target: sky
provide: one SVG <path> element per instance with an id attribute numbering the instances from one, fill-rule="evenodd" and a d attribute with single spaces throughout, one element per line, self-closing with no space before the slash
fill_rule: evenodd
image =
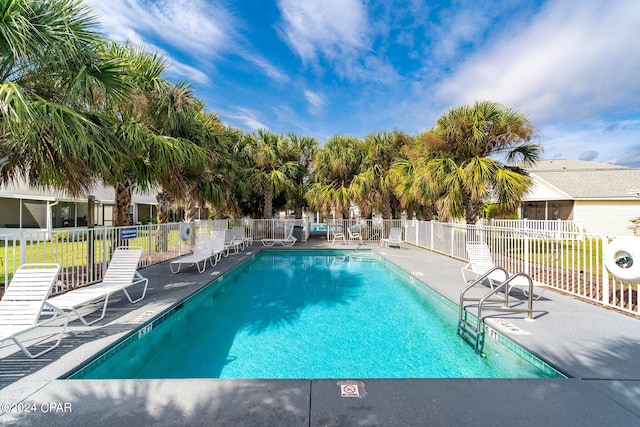
<path id="1" fill-rule="evenodd" d="M 486 100 L 498 102 L 525 114 L 536 128 L 535 142 L 542 144 L 544 159 L 578 159 L 640 168 L 640 0 L 486 0 L 429 1 L 405 0 L 84 0 L 105 36 L 119 42 L 128 42 L 163 55 L 170 80 L 191 82 L 197 97 L 205 102 L 207 110 L 218 114 L 224 123 L 250 132 L 261 128 L 284 134 L 292 133 L 316 137 L 321 144 L 338 134 L 362 137 L 374 132 L 400 130 L 415 136 L 434 126 L 437 118 L 451 108 Z"/>

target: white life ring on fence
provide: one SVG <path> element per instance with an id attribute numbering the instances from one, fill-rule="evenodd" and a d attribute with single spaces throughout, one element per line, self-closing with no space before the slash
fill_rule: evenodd
<path id="1" fill-rule="evenodd" d="M 640 239 L 633 237 L 624 237 L 615 239 L 610 243 L 606 245 L 603 251 L 604 262 L 607 269 L 616 277 L 623 280 L 636 281 L 640 281 Z"/>
<path id="2" fill-rule="evenodd" d="M 189 241 L 191 240 L 193 231 L 191 225 L 188 223 L 182 223 L 180 226 L 180 231 L 179 229 L 180 234 L 180 238 L 184 241 Z"/>

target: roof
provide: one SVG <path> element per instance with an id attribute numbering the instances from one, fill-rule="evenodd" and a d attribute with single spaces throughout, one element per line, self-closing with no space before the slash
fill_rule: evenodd
<path id="1" fill-rule="evenodd" d="M 15 197 L 38 200 L 82 201 L 86 201 L 86 197 L 90 194 L 95 196 L 96 201 L 105 204 L 115 204 L 115 191 L 113 187 L 103 185 L 102 183 L 97 182 L 87 195 L 76 197 L 63 190 L 57 189 L 47 189 L 35 186 L 30 186 L 23 180 L 19 179 L 12 183 L 0 186 L 0 197 Z M 132 203 L 156 205 L 157 203 L 155 189 L 144 192 L 135 190 L 132 199 Z"/>
<path id="2" fill-rule="evenodd" d="M 557 188 L 575 199 L 628 199 L 638 197 L 632 192 L 640 187 L 640 170 L 623 166 L 577 160 L 541 160 L 535 166 L 528 169 L 534 178 L 537 178 Z"/>

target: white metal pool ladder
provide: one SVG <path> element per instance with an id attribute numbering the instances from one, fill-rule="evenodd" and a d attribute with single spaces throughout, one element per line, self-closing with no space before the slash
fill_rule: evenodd
<path id="1" fill-rule="evenodd" d="M 520 312 L 527 313 L 528 320 L 533 320 L 533 281 L 529 275 L 522 272 L 509 276 L 507 271 L 501 267 L 494 267 L 473 281 L 465 288 L 460 292 L 459 311 L 459 318 L 457 330 L 457 334 L 467 341 L 474 349 L 478 354 L 483 352 L 485 330 L 484 325 L 483 309 L 493 311 L 517 313 Z M 509 302 L 509 293 L 512 281 L 519 277 L 524 277 L 528 280 L 529 290 L 527 297 L 527 308 L 510 307 Z M 466 296 L 468 291 L 477 286 L 484 286 L 485 280 L 488 280 L 489 276 L 496 271 L 502 271 L 506 279 L 479 298 Z M 499 307 L 493 306 L 485 307 L 485 304 L 490 302 L 503 304 Z M 477 310 L 475 314 L 468 313 L 474 306 Z M 497 296 L 499 292 L 504 292 L 504 297 Z"/>

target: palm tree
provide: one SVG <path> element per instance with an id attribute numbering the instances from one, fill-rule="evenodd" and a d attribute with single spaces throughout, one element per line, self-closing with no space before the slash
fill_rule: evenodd
<path id="1" fill-rule="evenodd" d="M 117 159 L 120 167 L 101 172 L 102 180 L 115 187 L 115 197 L 114 226 L 129 225 L 129 208 L 133 191 L 137 189 L 147 190 L 180 168 L 184 164 L 202 164 L 206 155 L 197 145 L 190 141 L 163 134 L 165 130 L 158 127 L 157 107 L 175 87 L 163 77 L 164 65 L 158 54 L 150 54 L 141 49 L 126 45 L 111 43 L 105 53 L 125 63 L 128 70 L 129 91 L 125 99 L 108 99 L 106 111 L 109 115 L 109 119 L 105 126 L 111 126 L 111 138 L 107 141 L 110 155 Z M 182 118 L 171 116 L 173 126 L 177 126 Z"/>
<path id="2" fill-rule="evenodd" d="M 224 128 L 218 116 L 204 111 L 204 104 L 194 97 L 190 85 L 182 82 L 177 84 L 167 84 L 164 90 L 153 97 L 146 116 L 149 125 L 155 133 L 178 139 L 182 145 L 194 144 L 201 152 L 201 156 L 177 163 L 175 167 L 158 176 L 158 181 L 164 195 L 171 195 L 172 203 L 185 207 L 185 221 L 190 222 L 194 219 L 197 205 L 203 206 L 206 202 L 220 206 L 224 201 L 223 192 L 214 173 L 222 148 L 221 141 Z"/>
<path id="3" fill-rule="evenodd" d="M 115 167 L 117 163 L 104 148 L 105 130 L 100 124 L 102 119 L 95 107 L 108 96 L 115 97 L 122 96 L 126 85 L 122 77 L 122 66 L 117 60 L 106 59 L 97 52 L 102 40 L 98 33 L 93 31 L 94 22 L 80 2 L 72 0 L 47 1 L 27 0 L 0 0 L 0 104 L 2 108 L 0 115 L 0 158 L 0 183 L 23 177 L 30 185 L 50 186 L 67 189 L 77 195 L 92 185 L 94 172 Z"/>
<path id="4" fill-rule="evenodd" d="M 292 205 L 296 219 L 301 219 L 305 202 L 305 195 L 308 189 L 309 181 L 309 175 L 311 171 L 311 164 L 314 156 L 318 149 L 318 143 L 315 138 L 307 136 L 299 136 L 293 133 L 288 136 L 291 143 L 294 148 L 294 152 L 300 154 L 296 160 L 297 164 L 297 168 L 293 169 L 291 179 L 293 183 L 288 192 L 287 196 Z"/>
<path id="5" fill-rule="evenodd" d="M 335 209 L 337 214 L 341 215 L 345 219 L 349 217 L 350 205 L 357 197 L 357 192 L 351 186 L 353 180 L 359 172 L 364 156 L 364 149 L 361 141 L 355 137 L 338 135 L 329 139 L 324 147 L 317 152 L 313 161 L 312 183 L 306 197 L 310 207 L 321 211 L 326 215 L 331 209 Z"/>
<path id="6" fill-rule="evenodd" d="M 508 210 L 517 206 L 533 183 L 524 168 L 539 160 L 541 153 L 541 146 L 530 142 L 534 134 L 534 129 L 526 116 L 499 103 L 484 101 L 451 109 L 438 119 L 435 127 L 419 138 L 431 154 L 429 159 L 419 173 L 427 175 L 429 179 L 423 184 L 431 187 L 424 193 L 439 194 L 439 212 L 445 217 L 463 214 L 470 225 L 475 223 L 485 199 L 494 198 Z M 500 159 L 506 160 L 506 165 Z"/>
<path id="7" fill-rule="evenodd" d="M 290 191 L 293 186 L 292 178 L 299 166 L 296 159 L 300 159 L 299 148 L 291 144 L 290 140 L 283 135 L 266 130 L 261 130 L 249 135 L 245 153 L 252 163 L 252 167 L 245 170 L 244 179 L 250 189 L 262 195 L 263 199 L 263 218 L 273 218 L 273 200 L 284 191 Z"/>
<path id="8" fill-rule="evenodd" d="M 363 212 L 363 216 L 371 217 L 373 207 L 379 209 L 384 219 L 391 219 L 392 215 L 392 204 L 396 206 L 395 213 L 397 217 L 400 202 L 395 198 L 392 189 L 391 169 L 395 160 L 399 158 L 401 147 L 410 142 L 411 137 L 398 131 L 392 132 L 381 132 L 369 134 L 363 141 L 365 153 L 360 173 L 355 177 L 353 182 L 358 198 L 357 203 Z"/>

